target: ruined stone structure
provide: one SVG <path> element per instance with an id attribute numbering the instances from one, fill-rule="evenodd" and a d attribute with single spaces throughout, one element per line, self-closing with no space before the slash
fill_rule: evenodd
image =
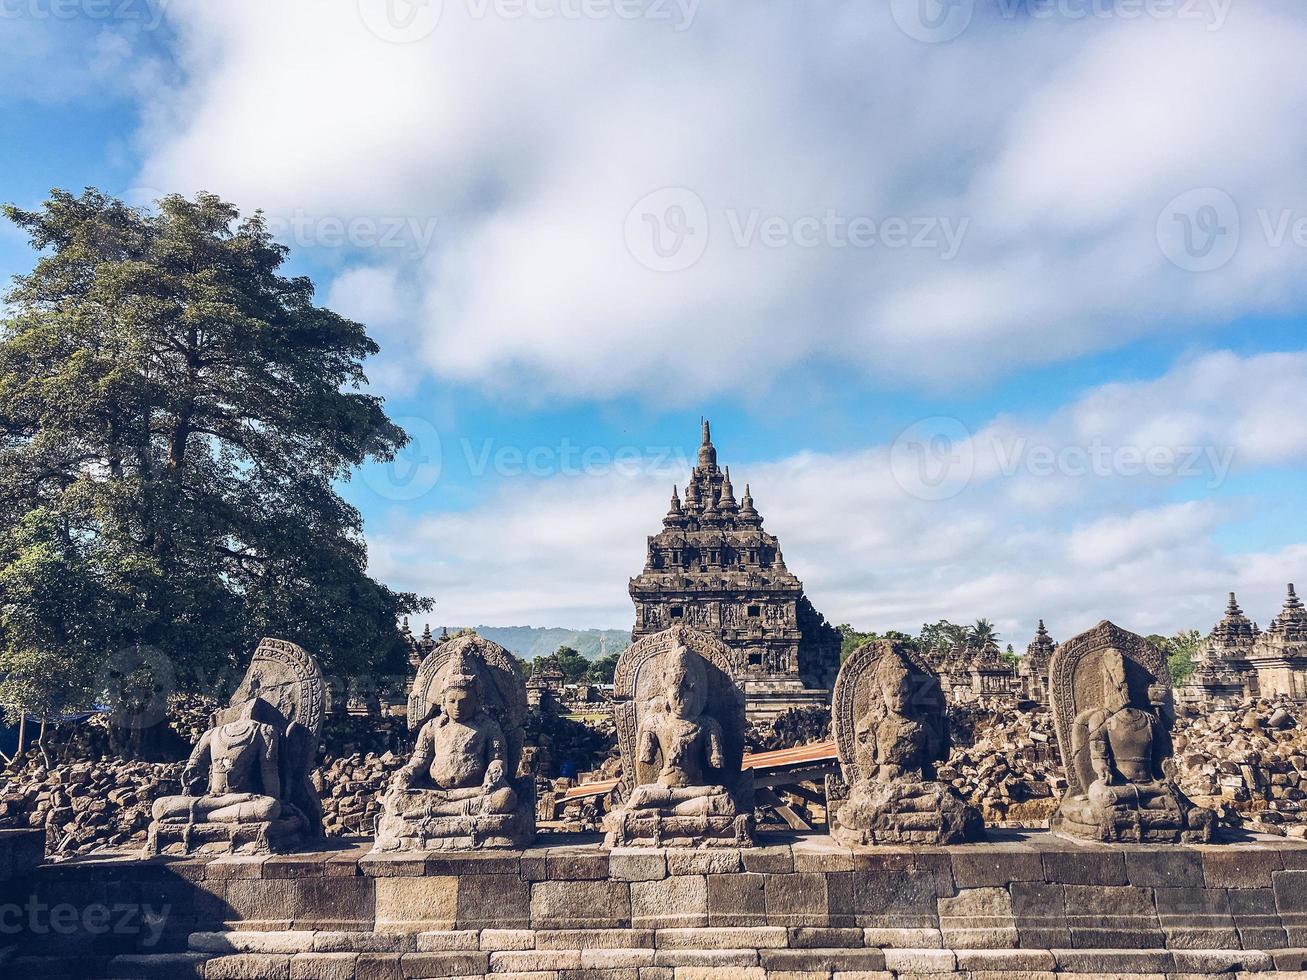
<path id="1" fill-rule="evenodd" d="M 321 736 L 325 706 L 325 680 L 313 656 L 289 641 L 266 638 L 258 645 L 246 674 L 226 709 L 216 713 L 212 728 L 202 734 L 182 773 L 183 794 L 155 800 L 146 853 L 263 853 L 292 850 L 322 835 L 322 810 L 318 794 L 309 781 Z"/>
<path id="2" fill-rule="evenodd" d="M 719 467 L 708 424 L 704 421 L 698 457 L 682 499 L 675 487 L 662 531 L 648 538 L 645 569 L 629 583 L 637 615 L 631 638 L 636 641 L 680 623 L 717 636 L 730 651 L 732 674 L 744 689 L 750 720 L 770 718 L 791 708 L 827 704 L 839 664 L 840 636 L 810 604 L 800 580 L 786 568 L 777 537 L 766 532 L 747 484 L 738 504 L 728 469 Z"/>
<path id="3" fill-rule="evenodd" d="M 1049 672 L 1052 656 L 1057 646 L 1041 618 L 1035 637 L 1027 647 L 1027 651 L 1018 668 L 1019 687 L 1023 698 L 1046 705 L 1049 701 Z"/>
<path id="4" fill-rule="evenodd" d="M 866 643 L 851 654 L 841 668 L 834 692 L 833 725 L 844 785 L 837 788 L 836 777 L 829 777 L 827 793 L 830 832 L 837 841 L 852 846 L 892 843 L 953 844 L 977 839 L 984 834 L 980 815 L 949 786 L 935 779 L 935 766 L 949 756 L 945 700 L 937 677 L 912 646 L 888 640 Z"/>
<path id="5" fill-rule="evenodd" d="M 526 684 L 527 699 L 529 707 L 538 708 L 547 700 L 552 700 L 556 706 L 562 703 L 566 687 L 566 678 L 556 653 L 550 655 L 542 664 L 538 662 L 534 664 L 529 678 Z"/>
<path id="6" fill-rule="evenodd" d="M 526 689 L 507 650 L 470 632 L 436 645 L 420 666 L 408 704 L 409 728 L 418 732 L 415 749 L 408 764 L 396 773 L 386 793 L 375 833 L 377 851 L 410 851 L 519 847 L 534 838 L 534 796 L 531 778 L 518 778 L 526 713 Z"/>
<path id="7" fill-rule="evenodd" d="M 1019 691 L 1016 671 L 996 647 L 978 650 L 971 646 L 960 645 L 955 648 L 927 656 L 926 662 L 936 674 L 950 704 L 982 704 L 997 705 L 1015 700 Z"/>
<path id="8" fill-rule="evenodd" d="M 1055 831 L 1069 836 L 1097 841 L 1150 843 L 1211 841 L 1215 814 L 1193 804 L 1180 790 L 1163 767 L 1172 754 L 1171 729 L 1174 720 L 1169 672 L 1164 654 L 1145 639 L 1105 621 L 1092 630 L 1066 642 L 1054 652 L 1051 668 L 1052 710 L 1069 786 L 1051 825 Z"/>
<path id="9" fill-rule="evenodd" d="M 1199 710 L 1208 710 L 1233 705 L 1251 698 L 1289 698 L 1296 701 L 1307 701 L 1307 609 L 1290 583 L 1283 609 L 1263 632 L 1242 612 L 1234 593 L 1230 593 L 1226 613 L 1200 645 L 1195 654 L 1195 670 L 1179 693 L 1179 701 Z"/>
<path id="10" fill-rule="evenodd" d="M 616 718 L 623 773 L 614 792 L 615 806 L 605 819 L 606 843 L 611 846 L 694 847 L 748 845 L 753 832 L 752 781 L 741 769 L 744 745 L 744 708 L 742 695 L 730 676 L 730 652 L 715 638 L 681 625 L 637 641 L 621 655 L 615 677 Z"/>

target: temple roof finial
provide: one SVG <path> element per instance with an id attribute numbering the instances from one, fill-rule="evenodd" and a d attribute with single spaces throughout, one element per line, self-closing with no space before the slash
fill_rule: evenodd
<path id="1" fill-rule="evenodd" d="M 705 418 L 702 422 L 702 439 L 698 454 L 699 467 L 711 471 L 716 469 L 717 457 L 716 451 L 711 441 L 710 422 Z"/>

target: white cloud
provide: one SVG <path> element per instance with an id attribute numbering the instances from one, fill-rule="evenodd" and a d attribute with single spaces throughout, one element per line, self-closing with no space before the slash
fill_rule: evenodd
<path id="1" fill-rule="evenodd" d="M 1307 543 L 1287 541 L 1279 548 L 1229 555 L 1217 544 L 1217 534 L 1247 516 L 1240 500 L 1205 491 L 1207 475 L 1109 473 L 1094 478 L 979 469 L 955 497 L 930 501 L 906 492 L 891 466 L 890 446 L 836 454 L 810 453 L 731 470 L 737 488 L 749 481 L 768 530 L 780 537 L 789 567 L 803 579 L 814 602 L 829 618 L 870 628 L 911 630 L 941 617 L 964 623 L 983 616 L 994 619 L 1007 639 L 1021 646 L 1041 616 L 1062 639 L 1107 617 L 1138 632 L 1171 632 L 1184 626 L 1206 629 L 1220 616 L 1226 590 L 1238 589 L 1249 613 L 1267 621 L 1279 606 L 1284 583 L 1307 574 Z M 374 569 L 388 581 L 437 596 L 440 621 L 627 627 L 633 614 L 625 583 L 642 568 L 645 535 L 655 532 L 666 507 L 669 473 L 660 470 L 488 483 L 483 502 L 469 510 L 371 528 Z M 1248 466 L 1284 459 L 1279 440 L 1258 440 L 1267 406 L 1288 391 L 1307 389 L 1307 355 L 1267 355 L 1245 359 L 1222 353 L 1180 364 L 1156 380 L 1090 389 L 1045 419 L 1003 420 L 1004 435 L 1060 450 L 1096 436 L 1111 446 L 1142 438 L 1137 422 L 1167 406 L 1185 425 L 1153 429 L 1169 439 L 1246 438 Z M 1272 424 L 1297 431 L 1297 454 L 1307 452 L 1301 412 Z M 716 433 L 721 461 L 731 462 L 730 434 Z M 1028 501 L 1046 486 L 1059 488 L 1032 507 Z M 987 427 L 974 439 L 979 446 L 997 427 Z"/>
<path id="2" fill-rule="evenodd" d="M 1162 331 L 1192 330 L 1248 311 L 1301 309 L 1302 249 L 1267 244 L 1255 212 L 1307 209 L 1298 176 L 1307 141 L 1299 110 L 1307 85 L 1307 19 L 1294 8 L 1241 4 L 1221 23 L 1175 17 L 1014 20 L 981 5 L 973 29 L 948 45 L 921 44 L 897 30 L 885 4 L 844 5 L 815 16 L 800 4 L 699 5 L 685 31 L 661 20 L 500 18 L 468 0 L 446 0 L 438 28 L 416 44 L 390 45 L 367 32 L 354 2 L 192 2 L 170 7 L 188 84 L 151 99 L 144 183 L 184 190 L 205 187 L 278 213 L 440 219 L 433 251 L 367 255 L 364 265 L 393 264 L 416 283 L 401 319 L 420 355 L 410 366 L 508 391 L 600 397 L 635 389 L 664 404 L 697 399 L 703 389 L 756 392 L 813 360 L 845 363 L 894 382 L 988 380 L 1023 363 L 1061 359 Z M 622 232 L 628 210 L 651 190 L 689 187 L 706 205 L 709 235 L 704 258 L 683 272 L 651 272 L 629 252 Z M 1228 265 L 1200 274 L 1171 265 L 1157 243 L 1157 221 L 1176 194 L 1210 184 L 1233 195 L 1244 235 Z M 732 224 L 773 219 L 796 236 L 799 218 L 910 218 L 967 222 L 957 257 L 943 260 L 941 247 L 897 247 L 882 227 L 870 247 L 832 247 L 823 229 L 814 247 L 732 243 Z M 922 241 L 944 241 L 937 225 Z"/>

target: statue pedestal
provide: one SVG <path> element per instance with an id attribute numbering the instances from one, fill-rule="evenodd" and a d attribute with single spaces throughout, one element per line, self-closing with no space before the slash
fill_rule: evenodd
<path id="1" fill-rule="evenodd" d="M 465 816 L 438 816 L 417 820 L 388 813 L 379 816 L 376 827 L 374 852 L 472 850 L 489 848 L 522 849 L 534 840 L 534 824 L 529 809 L 520 809 L 517 813 Z"/>
<path id="2" fill-rule="evenodd" d="M 604 820 L 605 847 L 747 847 L 752 845 L 754 819 L 751 814 L 734 816 L 668 816 L 652 811 L 632 810 L 621 808 L 610 813 Z"/>
<path id="3" fill-rule="evenodd" d="M 1203 844 L 1212 842 L 1215 822 L 1213 812 L 1196 806 L 1173 789 L 1170 795 L 1156 798 L 1162 805 L 1147 806 L 1105 805 L 1083 796 L 1065 797 L 1050 825 L 1054 832 L 1066 838 L 1112 843 L 1184 843 Z"/>
<path id="4" fill-rule="evenodd" d="M 916 844 L 949 845 L 981 840 L 984 836 L 983 822 L 978 811 L 969 805 L 950 787 L 937 781 L 878 784 L 854 788 L 847 802 L 830 810 L 829 827 L 832 837 L 846 846 L 854 847 L 881 844 Z"/>
<path id="5" fill-rule="evenodd" d="M 274 821 L 239 823 L 176 823 L 156 821 L 150 825 L 145 852 L 147 856 L 163 854 L 176 855 L 205 855 L 287 853 L 302 849 L 306 845 L 305 822 L 298 815 Z"/>

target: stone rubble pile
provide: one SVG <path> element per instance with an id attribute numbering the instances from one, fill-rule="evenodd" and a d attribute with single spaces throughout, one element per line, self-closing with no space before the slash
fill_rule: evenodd
<path id="1" fill-rule="evenodd" d="M 326 757 L 310 777 L 322 800 L 325 832 L 329 836 L 369 836 L 373 834 L 376 817 L 383 811 L 381 800 L 393 772 L 404 765 L 406 759 L 388 750 L 382 755 L 355 753 L 339 758 Z"/>
<path id="2" fill-rule="evenodd" d="M 1183 790 L 1197 802 L 1218 811 L 1225 823 L 1261 832 L 1303 838 L 1307 836 L 1307 734 L 1297 723 L 1302 707 L 1285 701 L 1251 701 L 1236 709 L 1181 719 L 1174 736 L 1176 775 Z"/>
<path id="3" fill-rule="evenodd" d="M 955 744 L 948 762 L 938 770 L 938 778 L 954 787 L 972 805 L 979 808 L 986 823 L 991 826 L 1043 827 L 1054 812 L 1066 784 L 1062 771 L 1051 712 L 1043 707 L 1028 711 L 1008 709 L 986 718 L 970 719 L 965 727 L 973 732 L 970 744 Z"/>

